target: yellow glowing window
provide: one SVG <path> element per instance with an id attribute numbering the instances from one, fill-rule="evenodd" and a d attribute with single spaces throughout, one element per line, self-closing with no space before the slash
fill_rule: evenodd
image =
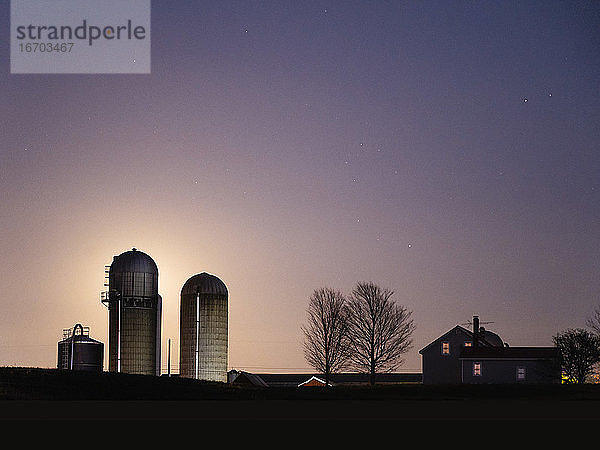
<path id="1" fill-rule="evenodd" d="M 442 345 L 442 354 L 446 355 L 450 354 L 450 346 L 449 342 L 443 342 Z"/>
<path id="2" fill-rule="evenodd" d="M 472 342 L 468 341 L 464 343 L 465 348 L 466 347 L 470 347 L 472 346 Z"/>
<path id="3" fill-rule="evenodd" d="M 473 363 L 473 376 L 481 376 L 481 363 L 477 362 Z"/>

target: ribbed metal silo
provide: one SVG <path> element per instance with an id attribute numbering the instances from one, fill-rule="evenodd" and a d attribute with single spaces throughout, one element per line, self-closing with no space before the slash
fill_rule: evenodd
<path id="1" fill-rule="evenodd" d="M 226 285 L 217 277 L 204 272 L 190 277 L 185 283 L 181 291 L 180 316 L 180 376 L 202 380 L 227 382 L 228 333 L 228 291 Z"/>
<path id="2" fill-rule="evenodd" d="M 160 358 L 162 298 L 158 293 L 158 267 L 150 256 L 134 248 L 115 257 L 108 271 L 108 291 L 104 294 L 102 299 L 109 311 L 109 371 L 136 374 L 160 375 Z"/>
<path id="3" fill-rule="evenodd" d="M 74 370 L 102 372 L 103 368 L 104 348 L 104 344 L 89 337 L 89 327 L 84 327 L 80 324 L 76 324 L 73 329 L 67 329 L 63 330 L 63 340 L 58 342 L 58 360 L 57 365 L 58 369 L 67 370 Z"/>

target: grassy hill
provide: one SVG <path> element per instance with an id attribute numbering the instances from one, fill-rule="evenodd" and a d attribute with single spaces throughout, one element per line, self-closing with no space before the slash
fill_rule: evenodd
<path id="1" fill-rule="evenodd" d="M 600 385 L 575 385 L 445 386 L 427 386 L 418 384 L 365 386 L 338 386 L 329 388 L 260 388 L 199 381 L 175 377 L 160 377 L 124 374 L 75 372 L 52 369 L 0 367 L 0 419 L 53 418 L 60 417 L 119 418 L 204 419 L 300 419 L 304 418 L 345 419 L 419 418 L 460 420 L 466 416 L 483 420 L 544 418 L 567 420 L 593 419 L 600 418 Z"/>

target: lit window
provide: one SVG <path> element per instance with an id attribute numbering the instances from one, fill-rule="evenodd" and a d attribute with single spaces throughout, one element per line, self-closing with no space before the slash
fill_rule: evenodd
<path id="1" fill-rule="evenodd" d="M 445 355 L 449 355 L 450 353 L 450 346 L 449 342 L 443 342 L 442 345 L 442 354 Z"/>
<path id="2" fill-rule="evenodd" d="M 525 380 L 526 376 L 526 371 L 525 367 L 517 367 L 516 372 L 516 376 L 517 380 Z"/>
<path id="3" fill-rule="evenodd" d="M 472 346 L 472 342 L 468 341 L 464 343 L 465 348 L 466 347 L 470 347 Z"/>
<path id="4" fill-rule="evenodd" d="M 481 376 L 481 363 L 477 362 L 473 363 L 473 376 Z"/>

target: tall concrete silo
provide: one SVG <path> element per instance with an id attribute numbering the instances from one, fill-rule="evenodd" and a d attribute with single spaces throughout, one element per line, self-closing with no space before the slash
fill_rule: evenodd
<path id="1" fill-rule="evenodd" d="M 226 285 L 217 277 L 204 272 L 190 277 L 185 283 L 181 291 L 180 318 L 180 376 L 202 380 L 227 382 L 228 331 L 228 291 Z"/>
<path id="2" fill-rule="evenodd" d="M 108 291 L 103 294 L 102 299 L 109 311 L 109 371 L 136 374 L 160 375 L 160 362 L 162 298 L 158 293 L 158 268 L 153 259 L 145 253 L 134 248 L 115 257 L 108 270 Z"/>
<path id="3" fill-rule="evenodd" d="M 103 372 L 104 344 L 89 337 L 89 327 L 84 327 L 80 324 L 76 324 L 72 329 L 63 329 L 63 339 L 58 344 L 58 355 L 57 368 L 64 370 L 74 370 L 98 372 Z"/>

